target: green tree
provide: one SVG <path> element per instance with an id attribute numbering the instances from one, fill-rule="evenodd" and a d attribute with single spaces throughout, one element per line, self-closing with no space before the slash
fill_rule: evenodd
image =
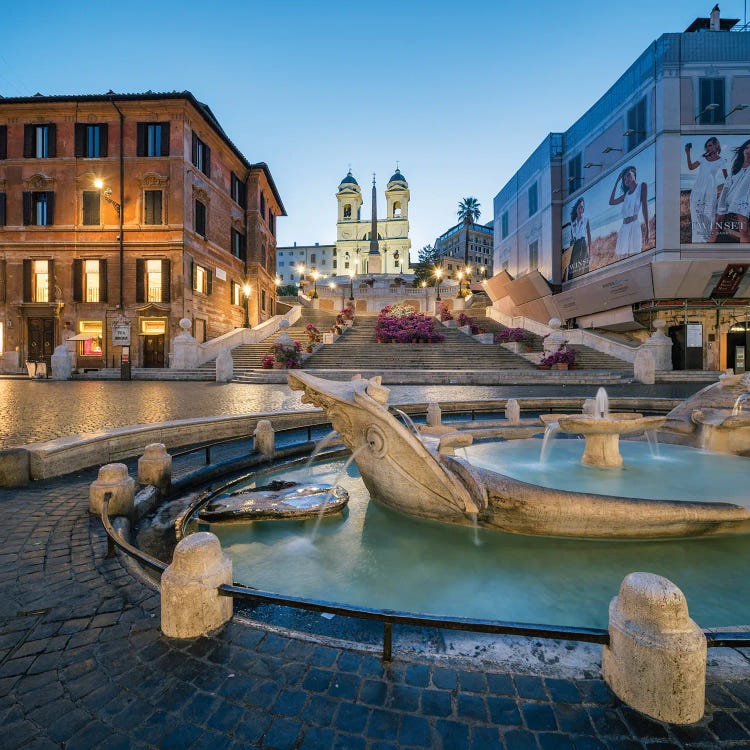
<path id="1" fill-rule="evenodd" d="M 437 249 L 428 244 L 418 251 L 418 260 L 414 269 L 415 277 L 414 286 L 421 286 L 421 281 L 427 281 L 428 285 L 433 285 L 435 280 L 433 275 L 435 266 L 440 260 Z"/>
<path id="2" fill-rule="evenodd" d="M 469 266 L 469 229 L 470 225 L 477 222 L 481 215 L 480 204 L 478 200 L 474 197 L 466 197 L 459 202 L 457 216 L 464 224 L 464 265 Z"/>

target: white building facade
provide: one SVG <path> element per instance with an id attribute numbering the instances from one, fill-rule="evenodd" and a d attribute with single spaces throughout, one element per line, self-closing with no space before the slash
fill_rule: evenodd
<path id="1" fill-rule="evenodd" d="M 556 316 L 573 325 L 631 332 L 635 338 L 646 338 L 656 319 L 664 320 L 673 342 L 673 366 L 678 369 L 742 369 L 750 344 L 749 320 L 750 284 L 750 33 L 729 31 L 735 22 L 716 19 L 698 19 L 682 34 L 664 34 L 650 46 L 592 108 L 564 133 L 551 133 L 494 199 L 494 275 L 486 288 L 498 309 L 544 321 Z"/>

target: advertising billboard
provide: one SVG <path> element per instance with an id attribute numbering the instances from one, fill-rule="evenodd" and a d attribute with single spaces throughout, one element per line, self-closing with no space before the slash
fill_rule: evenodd
<path id="1" fill-rule="evenodd" d="M 562 280 L 568 281 L 621 259 L 654 248 L 656 231 L 655 202 L 655 151 L 653 145 L 622 162 L 606 176 L 564 205 L 562 220 Z M 599 164 L 589 168 L 600 168 Z"/>
<path id="2" fill-rule="evenodd" d="M 750 210 L 750 135 L 702 135 L 681 136 L 680 205 L 680 242 L 684 244 L 707 243 L 750 243 L 750 229 L 748 219 Z"/>

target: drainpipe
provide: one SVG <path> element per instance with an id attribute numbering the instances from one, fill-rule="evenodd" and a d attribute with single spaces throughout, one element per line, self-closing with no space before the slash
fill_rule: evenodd
<path id="1" fill-rule="evenodd" d="M 124 197 L 124 114 L 114 101 L 113 92 L 109 91 L 109 101 L 118 113 L 120 126 L 119 133 L 119 182 L 120 200 L 119 223 L 119 302 L 118 306 L 121 312 L 124 312 L 124 298 L 123 294 L 124 282 L 124 246 L 123 225 L 124 221 L 123 217 L 125 204 Z"/>

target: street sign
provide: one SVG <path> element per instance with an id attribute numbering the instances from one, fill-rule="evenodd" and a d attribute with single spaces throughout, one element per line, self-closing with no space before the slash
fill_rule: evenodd
<path id="1" fill-rule="evenodd" d="M 130 323 L 113 323 L 112 330 L 113 330 L 112 339 L 113 346 L 130 346 Z"/>

